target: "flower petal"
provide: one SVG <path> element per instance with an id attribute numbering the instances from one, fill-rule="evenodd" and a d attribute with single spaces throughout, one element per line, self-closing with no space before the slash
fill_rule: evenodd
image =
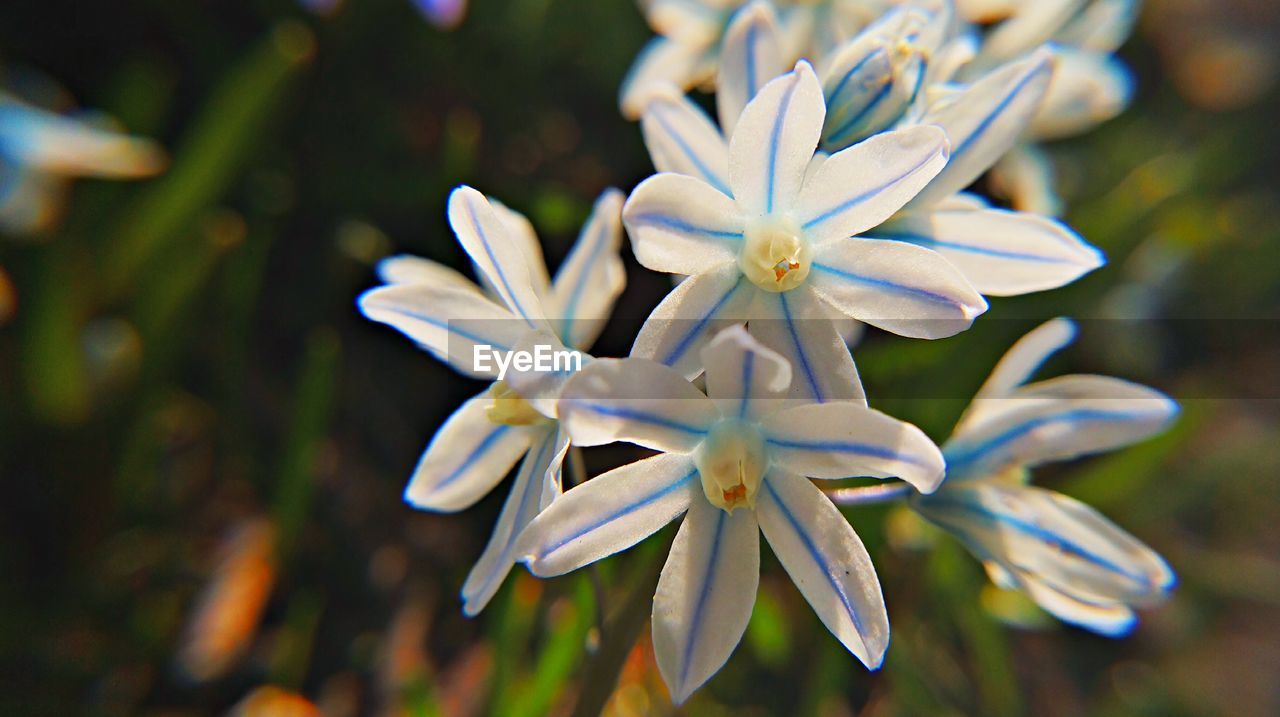
<path id="1" fill-rule="evenodd" d="M 641 119 L 641 127 L 645 143 L 655 168 L 660 172 L 670 172 L 699 178 L 727 196 L 732 194 L 728 184 L 728 146 L 724 136 L 698 105 L 672 88 L 670 92 L 656 95 L 646 106 Z"/>
<path id="2" fill-rule="evenodd" d="M 799 193 L 806 168 L 814 154 L 821 131 L 825 110 L 821 88 L 811 66 L 802 60 L 794 70 L 769 82 L 745 108 L 730 140 L 729 163 L 730 185 L 742 213 L 747 216 L 761 216 L 792 209 Z"/>
<path id="3" fill-rule="evenodd" d="M 735 261 L 743 236 L 743 220 L 733 200 L 699 179 L 682 174 L 664 173 L 649 177 L 633 190 L 623 209 L 623 218 L 632 241 L 633 252 L 641 264 L 655 271 L 690 275 L 702 273 Z"/>
<path id="4" fill-rule="evenodd" d="M 653 602 L 652 625 L 654 652 L 659 669 L 675 703 L 682 703 L 724 665 L 744 634 L 754 605 L 759 579 L 759 534 L 755 514 L 749 510 L 737 510 L 730 514 L 701 499 L 694 499 L 689 506 L 689 512 L 681 525 L 661 574 Z"/>
<path id="5" fill-rule="evenodd" d="M 876 572 L 867 551 L 849 523 L 823 493 L 811 482 L 795 474 L 774 470 L 768 474 L 758 495 L 756 511 L 760 526 L 776 556 L 824 624 L 844 646 L 869 668 L 876 669 L 881 664 L 889 639 L 888 618 Z"/>
<path id="6" fill-rule="evenodd" d="M 785 357 L 759 343 L 741 326 L 733 326 L 719 332 L 701 352 L 702 362 L 705 368 L 707 394 L 717 404 L 722 415 L 736 416 L 740 419 L 753 419 L 776 411 L 786 397 L 792 378 L 791 366 Z"/>
<path id="7" fill-rule="evenodd" d="M 0 153 L 17 164 L 60 176 L 78 176 L 126 179 L 150 176 L 162 170 L 167 162 L 164 151 L 153 141 L 98 128 L 84 122 L 6 99 L 0 107 L 0 128 L 3 132 Z"/>
<path id="8" fill-rule="evenodd" d="M 667 93 L 672 85 L 682 91 L 692 88 L 701 77 L 709 73 L 706 47 L 695 43 L 679 42 L 663 37 L 654 37 L 638 54 L 621 85 L 619 101 L 620 109 L 624 117 L 631 120 L 639 119 L 652 99 Z"/>
<path id="9" fill-rule="evenodd" d="M 431 260 L 411 255 L 396 255 L 380 260 L 377 265 L 377 272 L 380 279 L 387 284 L 415 284 L 475 291 L 479 293 L 480 289 L 462 273 L 452 268 Z"/>
<path id="10" fill-rule="evenodd" d="M 535 428 L 492 423 L 487 416 L 493 400 L 487 391 L 470 399 L 454 412 L 438 430 L 422 455 L 404 492 L 404 501 L 419 509 L 446 512 L 452 512 L 468 508 L 484 496 L 506 476 L 518 459 L 526 453 L 537 432 Z"/>
<path id="11" fill-rule="evenodd" d="M 587 366 L 564 387 L 558 410 L 561 421 L 566 425 L 577 445 L 589 446 L 624 441 L 666 452 L 686 453 L 694 451 L 718 416 L 714 403 L 674 370 L 646 359 L 630 358 L 626 359 L 598 359 Z"/>
<path id="12" fill-rule="evenodd" d="M 460 242 L 480 272 L 511 311 L 533 328 L 543 328 L 543 311 L 539 294 L 529 269 L 530 259 L 526 242 L 512 235 L 510 214 L 498 211 L 483 194 L 468 186 L 460 186 L 453 191 L 449 199 L 448 214 L 450 223 Z"/>
<path id="13" fill-rule="evenodd" d="M 934 250 L 945 258 L 961 272 L 977 291 L 987 296 L 1011 296 L 1057 288 L 1068 284 L 1105 263 L 1101 252 L 1087 243 L 1065 225 L 1045 217 L 999 209 L 985 209 L 974 211 L 921 211 L 908 213 L 877 230 L 875 236 L 909 242 Z"/>
<path id="14" fill-rule="evenodd" d="M 984 39 L 983 54 L 998 58 L 1014 58 L 1046 42 L 1078 12 L 1085 0 L 1043 0 L 1039 2 L 1020 3 L 1008 18 L 993 29 Z"/>
<path id="15" fill-rule="evenodd" d="M 1110 450 L 1141 441 L 1165 430 L 1178 413 L 1177 404 L 1158 391 L 1116 378 L 1088 375 L 1071 375 L 1025 386 L 1007 398 L 992 399 L 981 415 L 966 421 L 963 432 L 954 435 L 944 447 L 950 478 L 993 475 L 1010 466 L 1030 466 L 1046 462 L 1066 460 L 1089 454 Z"/>
<path id="16" fill-rule="evenodd" d="M 521 466 L 488 544 L 464 583 L 462 591 L 464 613 L 468 616 L 475 616 L 487 605 L 514 564 L 516 543 L 523 530 L 540 512 L 547 482 L 559 484 L 562 461 L 569 444 L 566 435 L 554 429 L 544 429 L 541 436 L 536 440 Z"/>
<path id="17" fill-rule="evenodd" d="M 728 325 L 745 321 L 757 290 L 741 273 L 735 262 L 712 272 L 688 277 L 673 289 L 644 322 L 631 351 L 632 356 L 651 359 L 674 368 L 689 379 L 703 371 L 698 352 L 711 336 Z"/>
<path id="18" fill-rule="evenodd" d="M 1071 319 L 1059 317 L 1050 320 L 1027 333 L 1012 345 L 1000 359 L 977 393 L 976 398 L 994 398 L 1008 395 L 1016 388 L 1028 381 L 1045 361 L 1073 341 L 1077 334 L 1077 327 Z"/>
<path id="19" fill-rule="evenodd" d="M 600 196 L 576 243 L 557 272 L 552 291 L 553 300 L 557 310 L 553 319 L 561 339 L 567 345 L 582 348 L 589 347 L 599 335 L 626 283 L 625 271 L 620 255 L 622 237 L 621 210 L 625 195 L 611 188 Z"/>
<path id="20" fill-rule="evenodd" d="M 473 377 L 496 377 L 496 367 L 476 367 L 475 346 L 489 346 L 496 350 L 509 351 L 528 330 L 527 326 L 504 309 L 483 296 L 475 287 L 457 288 L 419 284 L 396 284 L 368 290 L 358 298 L 358 307 L 367 318 L 392 326 L 413 340 L 420 346 L 457 370 Z"/>
<path id="21" fill-rule="evenodd" d="M 1065 495 L 1037 487 L 988 483 L 964 483 L 955 488 L 947 487 L 934 496 L 913 498 L 912 505 L 926 518 L 958 536 L 981 559 L 998 563 L 1020 588 L 1036 582 L 1092 605 L 1148 604 L 1161 599 L 1176 581 L 1172 570 L 1160 556 L 1092 508 Z"/>
<path id="22" fill-rule="evenodd" d="M 881 478 L 899 477 L 926 493 L 932 492 L 943 480 L 944 466 L 941 451 L 918 427 L 848 401 L 795 407 L 768 417 L 761 424 L 772 461 L 788 471 L 813 478 L 832 479 L 866 476 Z"/>
<path id="23" fill-rule="evenodd" d="M 929 206 L 966 187 L 986 171 L 1018 141 L 1037 112 L 1048 88 L 1053 71 L 1052 53 L 1039 50 L 1026 59 L 1010 63 L 989 73 L 966 88 L 929 109 L 918 123 L 942 126 L 950 140 L 951 154 L 946 167 L 913 201 L 911 206 L 917 208 Z"/>
<path id="24" fill-rule="evenodd" d="M 549 295 L 551 283 L 540 241 L 532 224 L 524 215 L 510 208 L 495 198 L 487 197 L 494 210 L 502 220 L 507 230 L 508 237 L 519 247 L 525 258 L 524 264 L 527 269 L 536 295 L 541 298 Z M 477 266 L 477 273 L 493 294 L 501 296 L 498 288 L 492 285 L 490 276 Z"/>
<path id="25" fill-rule="evenodd" d="M 822 146 L 832 151 L 841 149 L 872 127 L 884 126 L 879 111 L 885 107 L 894 87 L 894 70 L 891 57 L 883 37 L 865 33 L 842 47 L 823 71 L 823 85 L 827 110 L 822 137 Z"/>
<path id="26" fill-rule="evenodd" d="M 779 353 L 792 366 L 792 381 L 787 393 L 788 401 L 771 401 L 775 411 L 800 403 L 850 400 L 865 405 L 865 394 L 847 345 L 840 334 L 841 322 L 832 318 L 831 313 L 808 288 L 802 287 L 781 293 L 759 292 L 748 328 L 751 335 L 766 347 Z"/>
<path id="27" fill-rule="evenodd" d="M 1120 114 L 1129 103 L 1133 92 L 1134 81 L 1131 72 L 1120 60 L 1107 53 L 1078 51 L 1067 48 L 1056 48 L 1057 66 L 1044 99 L 1032 122 L 1031 134 L 1040 139 L 1056 139 L 1079 135 Z"/>
<path id="28" fill-rule="evenodd" d="M 865 237 L 831 242 L 819 248 L 808 282 L 820 296 L 845 315 L 901 335 L 918 338 L 939 338 L 953 335 L 968 328 L 975 317 L 986 311 L 987 303 L 958 270 L 937 253 L 909 243 Z"/>
<path id="29" fill-rule="evenodd" d="M 569 490 L 534 520 L 519 539 L 516 555 L 540 578 L 560 575 L 631 547 L 673 520 L 687 509 L 692 499 L 702 500 L 697 470 L 689 457 L 676 454 L 659 454 L 609 471 Z"/>
<path id="30" fill-rule="evenodd" d="M 992 169 L 989 176 L 992 191 L 999 196 L 1006 198 L 1015 210 L 1051 217 L 1061 216 L 1064 203 L 1055 190 L 1056 181 L 1054 163 L 1044 152 L 1034 144 L 1022 143 L 1003 156 Z"/>
<path id="31" fill-rule="evenodd" d="M 879 225 L 899 210 L 941 171 L 947 162 L 948 148 L 946 134 L 936 126 L 919 126 L 881 133 L 828 157 L 799 195 L 796 215 L 809 242 L 817 243 L 854 236 Z"/>
<path id="32" fill-rule="evenodd" d="M 788 67 L 782 55 L 782 44 L 777 16 L 771 3 L 757 0 L 741 8 L 731 19 L 721 45 L 719 74 L 716 87 L 716 101 L 721 128 L 724 136 L 731 136 L 744 108 L 767 82 L 787 71 Z"/>

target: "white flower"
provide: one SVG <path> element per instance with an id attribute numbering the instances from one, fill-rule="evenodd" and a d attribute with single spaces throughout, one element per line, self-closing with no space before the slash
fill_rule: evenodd
<path id="1" fill-rule="evenodd" d="M 68 179 L 74 177 L 96 177 L 118 179 L 130 179 L 148 176 L 163 169 L 166 159 L 163 151 L 153 141 L 129 136 L 33 106 L 0 91 L 0 228 L 21 232 L 41 229 L 54 220 L 61 206 Z"/>
<path id="2" fill-rule="evenodd" d="M 477 378 L 495 378 L 496 368 L 473 364 L 474 346 L 487 345 L 501 351 L 517 350 L 532 343 L 557 342 L 586 349 L 596 338 L 626 280 L 619 253 L 621 193 L 609 189 L 599 199 L 576 244 L 553 281 L 549 278 L 533 229 L 523 217 L 468 187 L 460 187 L 449 197 L 449 221 L 491 296 L 449 267 L 413 257 L 392 257 L 379 266 L 386 285 L 365 292 L 358 303 L 366 317 L 391 325 L 455 369 Z M 559 384 L 527 391 L 512 388 L 522 379 L 533 383 L 537 379 L 509 374 L 508 380 L 495 382 L 489 389 L 464 403 L 440 428 L 422 456 L 405 491 L 405 500 L 420 509 L 449 512 L 467 509 L 497 485 L 520 458 L 524 457 L 489 544 L 463 586 L 464 611 L 472 616 L 485 607 L 514 563 L 513 543 L 526 524 L 561 492 L 561 463 L 569 440 L 547 406 Z"/>
<path id="3" fill-rule="evenodd" d="M 1106 635 L 1123 635 L 1137 622 L 1131 606 L 1146 605 L 1163 598 L 1175 581 L 1172 570 L 1156 553 L 1088 506 L 1065 495 L 1028 485 L 1028 467 L 1118 448 L 1149 437 L 1164 430 L 1178 413 L 1176 403 L 1154 390 L 1114 378 L 1091 375 L 1070 375 L 1031 384 L 1024 383 L 1044 360 L 1071 340 L 1075 326 L 1066 319 L 1055 319 L 1028 334 L 1010 349 L 981 389 L 943 449 L 947 460 L 947 479 L 932 496 L 911 496 L 911 505 L 924 517 L 957 536 L 984 564 L 993 581 L 1004 588 L 1023 590 L 1042 607 L 1061 619 Z"/>
<path id="4" fill-rule="evenodd" d="M 568 382 L 560 403 L 560 414 L 578 445 L 594 445 L 626 440 L 662 453 L 610 471 L 572 489 L 532 522 L 521 539 L 518 552 L 536 576 L 560 575 L 634 545 L 686 511 L 654 596 L 652 631 L 657 663 L 675 701 L 682 702 L 724 664 L 743 634 L 752 610 L 759 579 L 759 528 L 802 593 L 831 632 L 868 667 L 879 667 L 888 641 L 888 620 L 875 571 L 863 544 L 837 509 L 810 480 L 853 476 L 900 477 L 923 491 L 932 490 L 941 478 L 942 458 L 936 446 L 918 429 L 851 401 L 795 406 L 786 398 L 792 371 L 786 359 L 755 341 L 740 327 L 731 327 L 716 336 L 701 353 L 706 369 L 706 396 L 673 370 L 645 359 L 598 360 Z"/>
<path id="5" fill-rule="evenodd" d="M 944 84 L 911 87 L 917 107 L 909 112 L 888 100 L 909 90 L 899 79 L 921 70 L 922 54 L 942 41 L 922 39 L 945 34 L 930 23 L 946 16 L 902 10 L 850 41 L 824 73 L 824 95 L 829 111 L 824 117 L 823 138 L 839 150 L 850 126 L 875 127 L 895 116 L 898 128 L 933 124 L 946 130 L 951 152 L 946 166 L 895 216 L 863 233 L 864 238 L 906 241 L 935 251 L 955 266 L 978 292 L 990 296 L 1015 295 L 1061 287 L 1104 263 L 1103 255 L 1064 225 L 1043 216 L 988 207 L 979 197 L 961 192 L 1019 143 L 1041 104 L 1053 72 L 1052 57 L 1046 50 L 996 68 L 968 85 Z M 642 119 L 642 130 L 657 170 L 696 176 L 728 195 L 728 146 L 712 122 L 688 99 L 670 92 L 651 101 Z M 754 95 L 766 74 L 777 71 L 777 25 L 766 6 L 754 5 L 738 13 L 725 38 L 718 102 L 721 126 L 735 127 L 733 116 Z M 891 60 L 889 38 L 917 37 L 896 65 Z M 882 107 L 890 107 L 890 114 L 850 124 L 850 118 L 871 117 Z M 939 84 L 953 69 L 937 69 L 938 77 L 926 81 Z M 934 56 L 926 76 L 948 61 Z M 810 176 L 823 160 L 815 159 L 810 167 Z"/>
<path id="6" fill-rule="evenodd" d="M 672 85 L 683 92 L 715 77 L 720 58 L 721 43 L 735 14 L 749 0 L 642 0 L 649 24 L 659 36 L 650 41 L 637 57 L 621 88 L 620 104 L 623 115 L 631 119 L 638 118 L 652 98 Z M 755 0 L 754 4 L 766 6 L 771 15 L 779 16 L 782 29 L 779 58 L 788 65 L 803 56 L 823 56 L 878 16 L 887 5 L 883 0 Z"/>
<path id="7" fill-rule="evenodd" d="M 690 275 L 655 309 L 636 340 L 633 355 L 652 358 L 694 376 L 698 369 L 697 347 L 723 324 L 750 320 L 752 335 L 790 360 L 799 375 L 792 394 L 812 399 L 857 398 L 850 389 L 858 384 L 852 362 L 833 321 L 848 316 L 911 337 L 940 337 L 965 329 L 988 305 L 963 276 L 936 252 L 906 242 L 854 236 L 866 233 L 894 214 L 940 171 L 947 159 L 947 142 L 940 128 L 924 126 L 883 133 L 828 157 L 813 160 L 825 113 L 821 90 L 811 66 L 802 60 L 793 71 L 769 82 L 747 105 L 735 127 L 723 165 L 711 154 L 697 154 L 713 145 L 674 141 L 672 147 L 689 146 L 683 168 L 705 166 L 703 177 L 665 172 L 643 181 L 630 196 L 623 213 L 637 260 L 653 270 Z"/>

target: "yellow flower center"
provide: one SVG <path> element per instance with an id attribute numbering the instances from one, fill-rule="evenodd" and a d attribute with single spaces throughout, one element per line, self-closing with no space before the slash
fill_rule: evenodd
<path id="1" fill-rule="evenodd" d="M 809 274 L 811 259 L 809 248 L 802 238 L 799 226 L 791 218 L 770 216 L 759 219 L 749 225 L 745 232 L 743 248 L 739 258 L 739 265 L 744 275 L 759 287 L 772 292 L 786 291 L 800 285 Z"/>
<path id="2" fill-rule="evenodd" d="M 499 380 L 494 382 L 490 387 L 489 392 L 492 402 L 485 412 L 488 418 L 492 423 L 518 426 L 531 425 L 545 421 L 546 417 L 539 413 L 523 398 L 514 391 L 503 381 Z"/>
<path id="3" fill-rule="evenodd" d="M 764 443 L 756 428 L 736 421 L 727 421 L 714 427 L 695 455 L 695 463 L 699 471 L 704 493 L 712 504 L 730 513 L 737 507 L 754 508 L 756 495 L 767 466 Z"/>

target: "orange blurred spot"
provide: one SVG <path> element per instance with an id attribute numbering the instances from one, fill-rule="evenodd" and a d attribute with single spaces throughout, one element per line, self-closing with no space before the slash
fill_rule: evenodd
<path id="1" fill-rule="evenodd" d="M 263 686 L 252 691 L 231 710 L 230 717 L 322 717 L 321 711 L 310 701 L 298 694 L 273 686 Z"/>

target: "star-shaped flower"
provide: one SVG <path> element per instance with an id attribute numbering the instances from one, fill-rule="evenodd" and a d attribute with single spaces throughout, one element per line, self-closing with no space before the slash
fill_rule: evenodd
<path id="1" fill-rule="evenodd" d="M 455 234 L 473 262 L 489 294 L 452 269 L 417 257 L 392 257 L 379 266 L 385 284 L 360 296 L 359 307 L 368 318 L 393 326 L 458 371 L 477 378 L 497 378 L 495 365 L 476 365 L 474 347 L 484 344 L 504 353 L 546 340 L 585 350 L 595 340 L 626 280 L 619 254 L 621 193 L 610 189 L 600 197 L 575 246 L 552 281 L 547 273 L 534 230 L 525 218 L 464 185 L 450 195 L 448 215 Z M 464 611 L 471 616 L 483 609 L 513 565 L 515 539 L 529 521 L 561 492 L 561 464 L 570 441 L 551 411 L 544 407 L 547 397 L 512 389 L 517 377 L 510 374 L 461 406 L 439 429 L 422 456 L 405 491 L 405 500 L 419 509 L 450 512 L 468 508 L 496 486 L 519 459 L 524 458 L 489 543 L 463 586 Z"/>
<path id="2" fill-rule="evenodd" d="M 824 116 L 823 92 L 809 63 L 801 61 L 792 71 L 767 83 L 745 108 L 729 142 L 724 180 L 673 173 L 656 174 L 636 187 L 623 211 L 636 259 L 653 270 L 689 275 L 652 313 L 634 344 L 633 355 L 649 357 L 693 375 L 699 370 L 697 347 L 720 326 L 749 319 L 751 334 L 789 359 L 800 377 L 792 388 L 795 396 L 819 400 L 855 398 L 850 389 L 858 384 L 851 359 L 837 332 L 835 318 L 851 317 L 903 335 L 928 338 L 951 335 L 967 327 L 988 305 L 959 272 L 936 252 L 907 242 L 860 237 L 893 215 L 937 175 L 948 159 L 944 131 L 930 125 L 883 133 L 828 157 L 814 158 Z"/>
<path id="3" fill-rule="evenodd" d="M 792 369 L 785 358 L 761 345 L 739 326 L 718 334 L 702 351 L 707 391 L 705 395 L 672 369 L 644 359 L 597 360 L 568 382 L 560 402 L 560 415 L 577 444 L 590 446 L 623 440 L 660 451 L 658 455 L 612 470 L 568 491 L 528 526 L 517 551 L 536 576 L 560 575 L 633 545 L 685 513 L 661 576 L 653 602 L 653 642 L 658 665 L 675 701 L 682 702 L 724 664 L 746 630 L 759 581 L 759 530 L 826 627 L 868 667 L 879 667 L 888 641 L 888 617 L 871 559 L 851 526 L 810 478 L 827 479 L 855 476 L 900 477 L 921 490 L 932 491 L 944 470 L 938 448 L 918 429 L 852 401 L 793 406 L 787 398 Z"/>
<path id="4" fill-rule="evenodd" d="M 1070 375 L 1031 384 L 1024 383 L 1046 358 L 1069 342 L 1076 331 L 1071 321 L 1057 318 L 1028 334 L 1010 349 L 981 389 L 943 449 L 947 462 L 947 478 L 935 494 L 911 496 L 910 503 L 922 516 L 958 537 L 984 564 L 993 581 L 1004 588 L 1022 590 L 1046 610 L 1065 621 L 1111 636 L 1127 633 L 1137 621 L 1131 606 L 1160 601 L 1175 582 L 1174 574 L 1161 557 L 1090 507 L 1061 493 L 1027 485 L 1031 466 L 1124 447 L 1163 431 L 1177 414 L 1177 404 L 1159 392 L 1119 379 L 1093 375 Z"/>

